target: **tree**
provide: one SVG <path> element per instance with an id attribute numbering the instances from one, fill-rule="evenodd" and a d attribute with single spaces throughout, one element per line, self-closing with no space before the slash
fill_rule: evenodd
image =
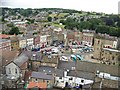
<path id="1" fill-rule="evenodd" d="M 18 18 L 19 19 L 22 17 L 19 15 Z"/>
<path id="2" fill-rule="evenodd" d="M 3 31 L 2 30 L 2 34 L 9 34 L 7 32 Z"/>
<path id="3" fill-rule="evenodd" d="M 52 21 L 52 17 L 49 16 L 47 19 L 50 23 Z"/>
<path id="4" fill-rule="evenodd" d="M 61 22 L 64 26 L 65 25 L 65 21 L 64 20 L 60 20 L 60 24 Z"/>
<path id="5" fill-rule="evenodd" d="M 10 35 L 14 35 L 14 34 L 18 35 L 20 32 L 19 33 L 19 28 L 17 27 L 12 27 L 10 31 L 9 32 Z"/>
<path id="6" fill-rule="evenodd" d="M 4 17 L 2 17 L 1 20 L 3 22 L 5 22 Z"/>
<path id="7" fill-rule="evenodd" d="M 7 24 L 8 27 L 14 27 L 13 23 L 9 23 L 11 24 Z"/>
<path id="8" fill-rule="evenodd" d="M 50 12 L 49 10 L 48 14 L 52 14 L 51 10 Z"/>
<path id="9" fill-rule="evenodd" d="M 99 33 L 106 34 L 104 33 L 109 34 L 109 27 L 105 25 L 98 25 L 96 29 L 96 33 Z"/>

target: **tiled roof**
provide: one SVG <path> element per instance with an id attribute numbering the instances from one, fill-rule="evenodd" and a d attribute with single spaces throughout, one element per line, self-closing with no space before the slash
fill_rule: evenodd
<path id="1" fill-rule="evenodd" d="M 0 38 L 5 38 L 3 39 L 7 38 L 15 36 L 13 35 L 12 35 L 0 34 Z"/>
<path id="2" fill-rule="evenodd" d="M 26 87 L 29 88 L 43 88 L 43 89 L 47 88 L 47 83 L 43 82 L 29 82 L 28 86 Z"/>

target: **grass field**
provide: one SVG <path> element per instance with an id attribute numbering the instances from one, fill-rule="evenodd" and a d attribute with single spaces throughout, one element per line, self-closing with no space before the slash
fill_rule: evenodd
<path id="1" fill-rule="evenodd" d="M 63 28 L 66 26 L 64 25 L 63 25 L 52 23 L 51 25 L 58 27 Z"/>

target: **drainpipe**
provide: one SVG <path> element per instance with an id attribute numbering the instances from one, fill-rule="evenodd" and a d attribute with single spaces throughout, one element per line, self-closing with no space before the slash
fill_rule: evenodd
<path id="1" fill-rule="evenodd" d="M 104 77 L 104 73 L 100 84 L 100 90 L 102 90 L 103 83 Z"/>

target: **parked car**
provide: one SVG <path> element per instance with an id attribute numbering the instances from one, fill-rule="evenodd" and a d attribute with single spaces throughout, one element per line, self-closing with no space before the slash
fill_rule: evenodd
<path id="1" fill-rule="evenodd" d="M 58 53 L 59 51 L 59 49 L 57 48 L 53 48 L 51 49 L 52 53 Z"/>
<path id="2" fill-rule="evenodd" d="M 68 58 L 66 56 L 62 56 L 61 58 L 60 56 L 60 60 L 64 61 L 68 61 Z"/>

